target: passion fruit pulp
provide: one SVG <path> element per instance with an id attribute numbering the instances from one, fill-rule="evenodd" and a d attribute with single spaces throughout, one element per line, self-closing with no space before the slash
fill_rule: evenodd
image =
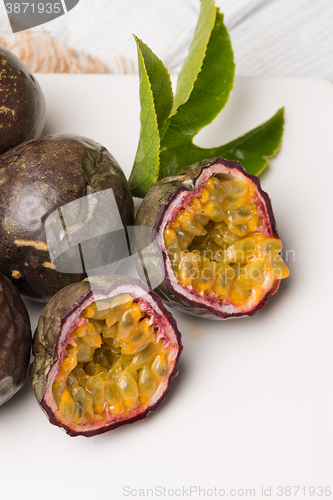
<path id="1" fill-rule="evenodd" d="M 143 201 L 136 219 L 135 225 L 152 227 L 151 240 L 141 239 L 139 231 L 137 245 L 142 255 L 147 247 L 151 250 L 146 260 L 138 260 L 139 274 L 143 276 L 152 269 L 156 269 L 163 278 L 155 290 L 169 304 L 191 314 L 216 319 L 253 315 L 266 304 L 268 296 L 276 292 L 282 279 L 290 274 L 281 256 L 282 247 L 269 197 L 261 188 L 259 179 L 246 173 L 239 162 L 218 158 L 191 165 L 175 176 L 164 178 L 155 185 Z"/>
<path id="2" fill-rule="evenodd" d="M 10 399 L 22 386 L 25 380 L 29 364 L 31 344 L 32 340 L 29 316 L 23 300 L 17 290 L 7 278 L 0 274 L 0 312 L 1 316 L 0 333 L 0 406 Z"/>
<path id="3" fill-rule="evenodd" d="M 95 218 L 95 205 L 85 210 L 78 210 L 73 202 L 79 200 L 87 200 L 89 195 L 112 189 L 118 210 L 117 214 L 105 212 L 96 215 L 104 220 L 119 215 L 120 223 L 125 226 L 133 223 L 133 201 L 125 175 L 114 157 L 103 147 L 90 139 L 70 134 L 53 134 L 38 140 L 29 141 L 12 149 L 0 157 L 0 271 L 8 277 L 18 288 L 22 294 L 41 301 L 46 302 L 61 288 L 73 282 L 81 281 L 85 277 L 84 266 L 75 265 L 80 260 L 78 245 L 71 244 L 71 239 Z M 53 264 L 46 235 L 45 224 L 49 216 L 54 213 L 58 214 L 62 207 L 67 207 L 74 221 L 72 227 L 64 229 L 64 216 L 62 210 L 58 218 L 60 227 L 55 232 L 59 239 L 59 246 L 69 240 L 68 261 L 71 265 L 61 266 L 62 255 L 60 255 L 60 266 Z M 98 249 L 98 244 L 93 244 L 85 261 L 98 262 L 101 253 Z M 112 263 L 119 246 L 117 238 L 109 243 L 107 256 Z"/>
<path id="4" fill-rule="evenodd" d="M 57 293 L 43 311 L 34 337 L 33 352 L 35 357 L 31 371 L 32 386 L 38 401 L 52 424 L 64 428 L 70 436 L 93 436 L 139 420 L 143 419 L 163 401 L 170 387 L 172 378 L 177 375 L 179 359 L 182 349 L 181 338 L 174 319 L 164 306 L 160 298 L 148 290 L 140 280 L 116 276 L 110 279 L 94 278 L 89 281 L 94 282 L 93 290 L 87 281 L 70 285 Z"/>
<path id="5" fill-rule="evenodd" d="M 43 93 L 40 86 L 37 81 L 24 64 L 10 51 L 0 46 L 0 135 L 1 139 L 0 144 L 0 155 L 25 141 L 38 138 L 41 134 L 45 123 L 45 101 Z"/>

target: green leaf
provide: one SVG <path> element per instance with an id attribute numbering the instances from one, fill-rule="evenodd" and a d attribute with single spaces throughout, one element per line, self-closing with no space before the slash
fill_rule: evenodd
<path id="1" fill-rule="evenodd" d="M 178 79 L 174 103 L 171 115 L 175 114 L 179 106 L 185 103 L 188 99 L 191 93 L 199 72 L 201 69 L 206 50 L 215 21 L 216 11 L 214 3 L 214 0 L 201 0 L 201 7 L 198 21 L 192 42 L 190 46 L 188 55 L 181 69 Z"/>
<path id="2" fill-rule="evenodd" d="M 227 101 L 233 86 L 235 67 L 230 39 L 226 28 L 223 23 L 223 15 L 215 8 L 213 0 L 201 0 L 202 4 L 198 23 L 188 56 L 180 73 L 174 103 L 170 78 L 164 65 L 142 41 L 135 37 L 138 50 L 140 84 L 141 124 L 139 144 L 130 180 L 132 195 L 144 197 L 157 180 L 167 175 L 173 175 L 186 166 L 204 159 L 222 156 L 226 158 L 239 160 L 249 173 L 257 175 L 264 169 L 268 162 L 268 158 L 276 153 L 280 145 L 283 132 L 284 119 L 282 108 L 268 121 L 229 143 L 215 148 L 201 148 L 193 144 L 193 139 L 202 128 L 210 123 L 221 112 Z"/>
<path id="3" fill-rule="evenodd" d="M 173 104 L 173 94 L 170 76 L 162 61 L 152 52 L 150 48 L 134 35 L 138 48 L 140 51 L 143 59 L 146 72 L 148 76 L 153 96 L 157 122 L 159 130 L 161 131 L 170 115 Z"/>
<path id="4" fill-rule="evenodd" d="M 136 38 L 138 53 L 138 60 L 140 87 L 139 91 L 141 108 L 140 117 L 141 126 L 140 133 L 139 142 L 132 172 L 129 180 L 129 184 L 133 195 L 139 197 L 144 197 L 158 179 L 159 171 L 159 155 L 160 139 L 153 91 L 151 85 L 141 47 L 143 47 L 147 60 L 149 55 L 138 39 Z M 162 101 L 158 99 L 158 107 L 160 114 L 160 121 L 164 119 L 163 109 L 165 109 L 165 105 Z M 151 60 L 150 69 L 155 67 L 153 62 L 158 59 L 155 55 Z"/>
<path id="5" fill-rule="evenodd" d="M 226 104 L 233 86 L 235 67 L 232 48 L 229 36 L 223 21 L 223 15 L 216 9 L 215 24 L 210 37 L 201 71 L 198 75 L 191 93 L 187 101 L 177 109 L 177 113 L 170 117 L 161 138 L 160 171 L 159 178 L 173 174 L 190 164 L 188 159 L 193 158 L 193 149 L 198 150 L 193 144 L 193 137 L 216 117 Z M 206 158 L 201 156 L 200 160 Z"/>
<path id="6" fill-rule="evenodd" d="M 284 108 L 280 108 L 273 117 L 261 125 L 240 137 L 219 148 L 211 150 L 212 156 L 223 156 L 227 159 L 240 161 L 248 173 L 255 175 L 259 175 L 264 169 L 268 163 L 268 159 L 276 154 L 280 146 L 282 138 L 284 126 Z"/>
<path id="7" fill-rule="evenodd" d="M 185 149 L 181 150 L 176 148 L 164 153 L 163 158 L 163 162 L 169 166 L 170 175 L 179 171 L 180 156 L 185 166 L 198 162 L 204 159 L 213 158 L 218 156 L 222 156 L 228 160 L 239 160 L 248 173 L 255 175 L 261 174 L 268 162 L 268 158 L 273 156 L 278 150 L 282 139 L 284 123 L 284 111 L 281 107 L 273 117 L 259 126 L 242 136 L 222 146 L 214 148 L 202 148 L 190 142 Z"/>

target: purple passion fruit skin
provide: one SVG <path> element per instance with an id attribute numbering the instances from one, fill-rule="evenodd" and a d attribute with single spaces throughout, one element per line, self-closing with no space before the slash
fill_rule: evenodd
<path id="1" fill-rule="evenodd" d="M 0 157 L 0 271 L 8 277 L 23 294 L 40 301 L 46 302 L 61 288 L 73 282 L 81 281 L 86 275 L 82 273 L 63 273 L 56 270 L 51 263 L 45 233 L 45 221 L 56 209 L 88 194 L 112 188 L 124 226 L 133 224 L 133 202 L 126 178 L 120 166 L 106 149 L 90 139 L 74 135 L 55 134 L 40 139 L 27 142 L 12 149 Z M 110 247 L 110 263 L 113 249 Z M 97 260 L 99 253 L 95 251 Z"/>
<path id="2" fill-rule="evenodd" d="M 71 436 L 94 436 L 127 424 L 142 420 L 162 402 L 170 388 L 172 379 L 178 372 L 178 365 L 182 348 L 181 337 L 174 319 L 164 306 L 160 298 L 146 287 L 140 280 L 115 275 L 111 277 L 97 277 L 67 286 L 56 294 L 46 306 L 41 316 L 34 336 L 33 351 L 35 358 L 31 368 L 32 387 L 39 404 L 52 424 L 63 428 Z"/>
<path id="3" fill-rule="evenodd" d="M 25 141 L 39 138 L 42 132 L 45 121 L 45 99 L 39 84 L 24 64 L 15 55 L 5 48 L 0 47 L 0 151 L 0 155 Z"/>
<path id="4" fill-rule="evenodd" d="M 0 312 L 1 316 L 0 335 L 0 406 L 10 399 L 22 386 L 25 380 L 29 364 L 32 339 L 29 316 L 24 303 L 18 291 L 6 277 L 0 274 Z"/>
<path id="5" fill-rule="evenodd" d="M 239 162 L 216 158 L 191 165 L 175 175 L 164 178 L 157 182 L 144 199 L 134 225 L 152 228 L 150 241 L 145 230 L 140 241 L 140 231 L 137 232 L 137 265 L 140 277 L 155 277 L 159 285 L 154 289 L 168 305 L 189 314 L 211 319 L 224 319 L 243 316 L 251 316 L 264 306 L 269 296 L 278 290 L 281 278 L 287 277 L 289 272 L 280 255 L 282 249 L 269 196 L 261 188 L 259 179 L 247 173 Z"/>

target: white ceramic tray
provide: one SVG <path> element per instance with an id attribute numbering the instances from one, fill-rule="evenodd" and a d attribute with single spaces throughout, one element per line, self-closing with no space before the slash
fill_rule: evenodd
<path id="1" fill-rule="evenodd" d="M 281 151 L 261 177 L 263 188 L 269 192 L 291 272 L 290 277 L 282 283 L 279 291 L 255 317 L 223 322 L 206 321 L 175 312 L 184 345 L 179 374 L 165 402 L 145 420 L 94 438 L 71 438 L 49 423 L 37 404 L 28 380 L 22 390 L 0 409 L 0 455 L 1 497 L 11 499 L 118 499 L 143 495 L 147 497 L 174 496 L 194 498 L 225 496 L 261 498 L 262 488 L 274 498 L 287 498 L 288 492 L 277 487 L 300 486 L 300 490 L 292 489 L 292 496 L 298 498 L 315 498 L 321 494 L 318 488 L 312 497 L 310 487 L 330 486 L 332 482 L 332 393 L 333 379 L 332 284 L 331 280 L 333 175 L 331 146 L 333 139 L 333 88 L 330 83 L 317 80 L 238 78 L 226 108 L 213 124 L 199 134 L 197 143 L 207 146 L 216 145 L 234 138 L 271 117 L 280 106 L 285 106 L 285 131 Z M 107 146 L 129 176 L 135 154 L 139 132 L 138 79 L 134 76 L 64 75 L 37 75 L 47 100 L 47 121 L 45 133 L 70 132 L 87 136 Z M 27 299 L 33 330 L 43 307 Z"/>

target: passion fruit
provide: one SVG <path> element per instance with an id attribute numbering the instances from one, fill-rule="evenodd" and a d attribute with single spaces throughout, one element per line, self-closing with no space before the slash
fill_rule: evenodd
<path id="1" fill-rule="evenodd" d="M 25 141 L 33 139 L 39 138 L 42 132 L 45 121 L 45 100 L 40 85 L 25 65 L 15 55 L 5 48 L 0 47 L 0 151 L 0 155 Z"/>
<path id="2" fill-rule="evenodd" d="M 18 291 L 6 277 L 0 274 L 0 311 L 1 315 L 0 336 L 0 406 L 10 399 L 22 386 L 25 380 L 29 364 L 32 339 L 29 316 L 24 303 Z"/>
<path id="3" fill-rule="evenodd" d="M 118 226 L 122 228 L 133 223 L 133 202 L 125 175 L 113 156 L 103 147 L 90 139 L 70 134 L 55 134 L 36 140 L 29 141 L 12 149 L 0 157 L 0 271 L 8 277 L 19 289 L 21 293 L 35 299 L 46 302 L 61 288 L 73 282 L 81 281 L 86 276 L 85 269 L 93 269 L 93 260 L 98 268 L 100 257 L 99 247 L 104 249 L 110 262 L 115 259 L 113 253 L 120 249 L 119 238 L 115 237 L 107 239 L 108 245 L 95 238 L 82 266 L 78 245 L 96 223 L 96 216 L 104 222 L 108 220 L 117 219 Z M 54 225 L 53 235 L 59 247 L 66 243 L 68 248 L 68 267 L 60 260 L 56 265 L 49 249 L 50 237 L 47 241 L 45 226 L 51 214 Z M 98 210 L 99 204 L 94 194 L 105 190 L 113 192 L 116 213 L 109 213 L 104 205 Z M 93 199 L 86 207 L 84 201 Z M 90 261 L 89 267 L 83 265 Z"/>
<path id="4" fill-rule="evenodd" d="M 164 306 L 160 298 L 152 292 L 139 280 L 118 276 L 90 278 L 90 284 L 87 280 L 70 285 L 58 292 L 46 306 L 40 318 L 33 342 L 33 353 L 35 357 L 31 371 L 32 387 L 38 401 L 51 423 L 63 428 L 71 436 L 93 436 L 139 420 L 143 419 L 163 401 L 170 387 L 172 378 L 177 375 L 179 359 L 182 350 L 181 337 L 174 319 Z"/>
<path id="5" fill-rule="evenodd" d="M 264 306 L 269 296 L 278 290 L 281 279 L 287 277 L 290 272 L 281 257 L 281 244 L 269 196 L 262 189 L 258 178 L 247 173 L 239 162 L 217 158 L 190 165 L 177 175 L 166 177 L 157 182 L 144 199 L 137 216 L 135 225 L 151 227 L 150 240 L 145 229 L 143 239 L 137 230 L 138 255 L 142 258 L 137 260 L 140 277 L 152 275 L 160 275 L 159 284 L 155 290 L 167 303 L 190 314 L 215 319 L 223 319 L 247 315 L 251 316 Z"/>

